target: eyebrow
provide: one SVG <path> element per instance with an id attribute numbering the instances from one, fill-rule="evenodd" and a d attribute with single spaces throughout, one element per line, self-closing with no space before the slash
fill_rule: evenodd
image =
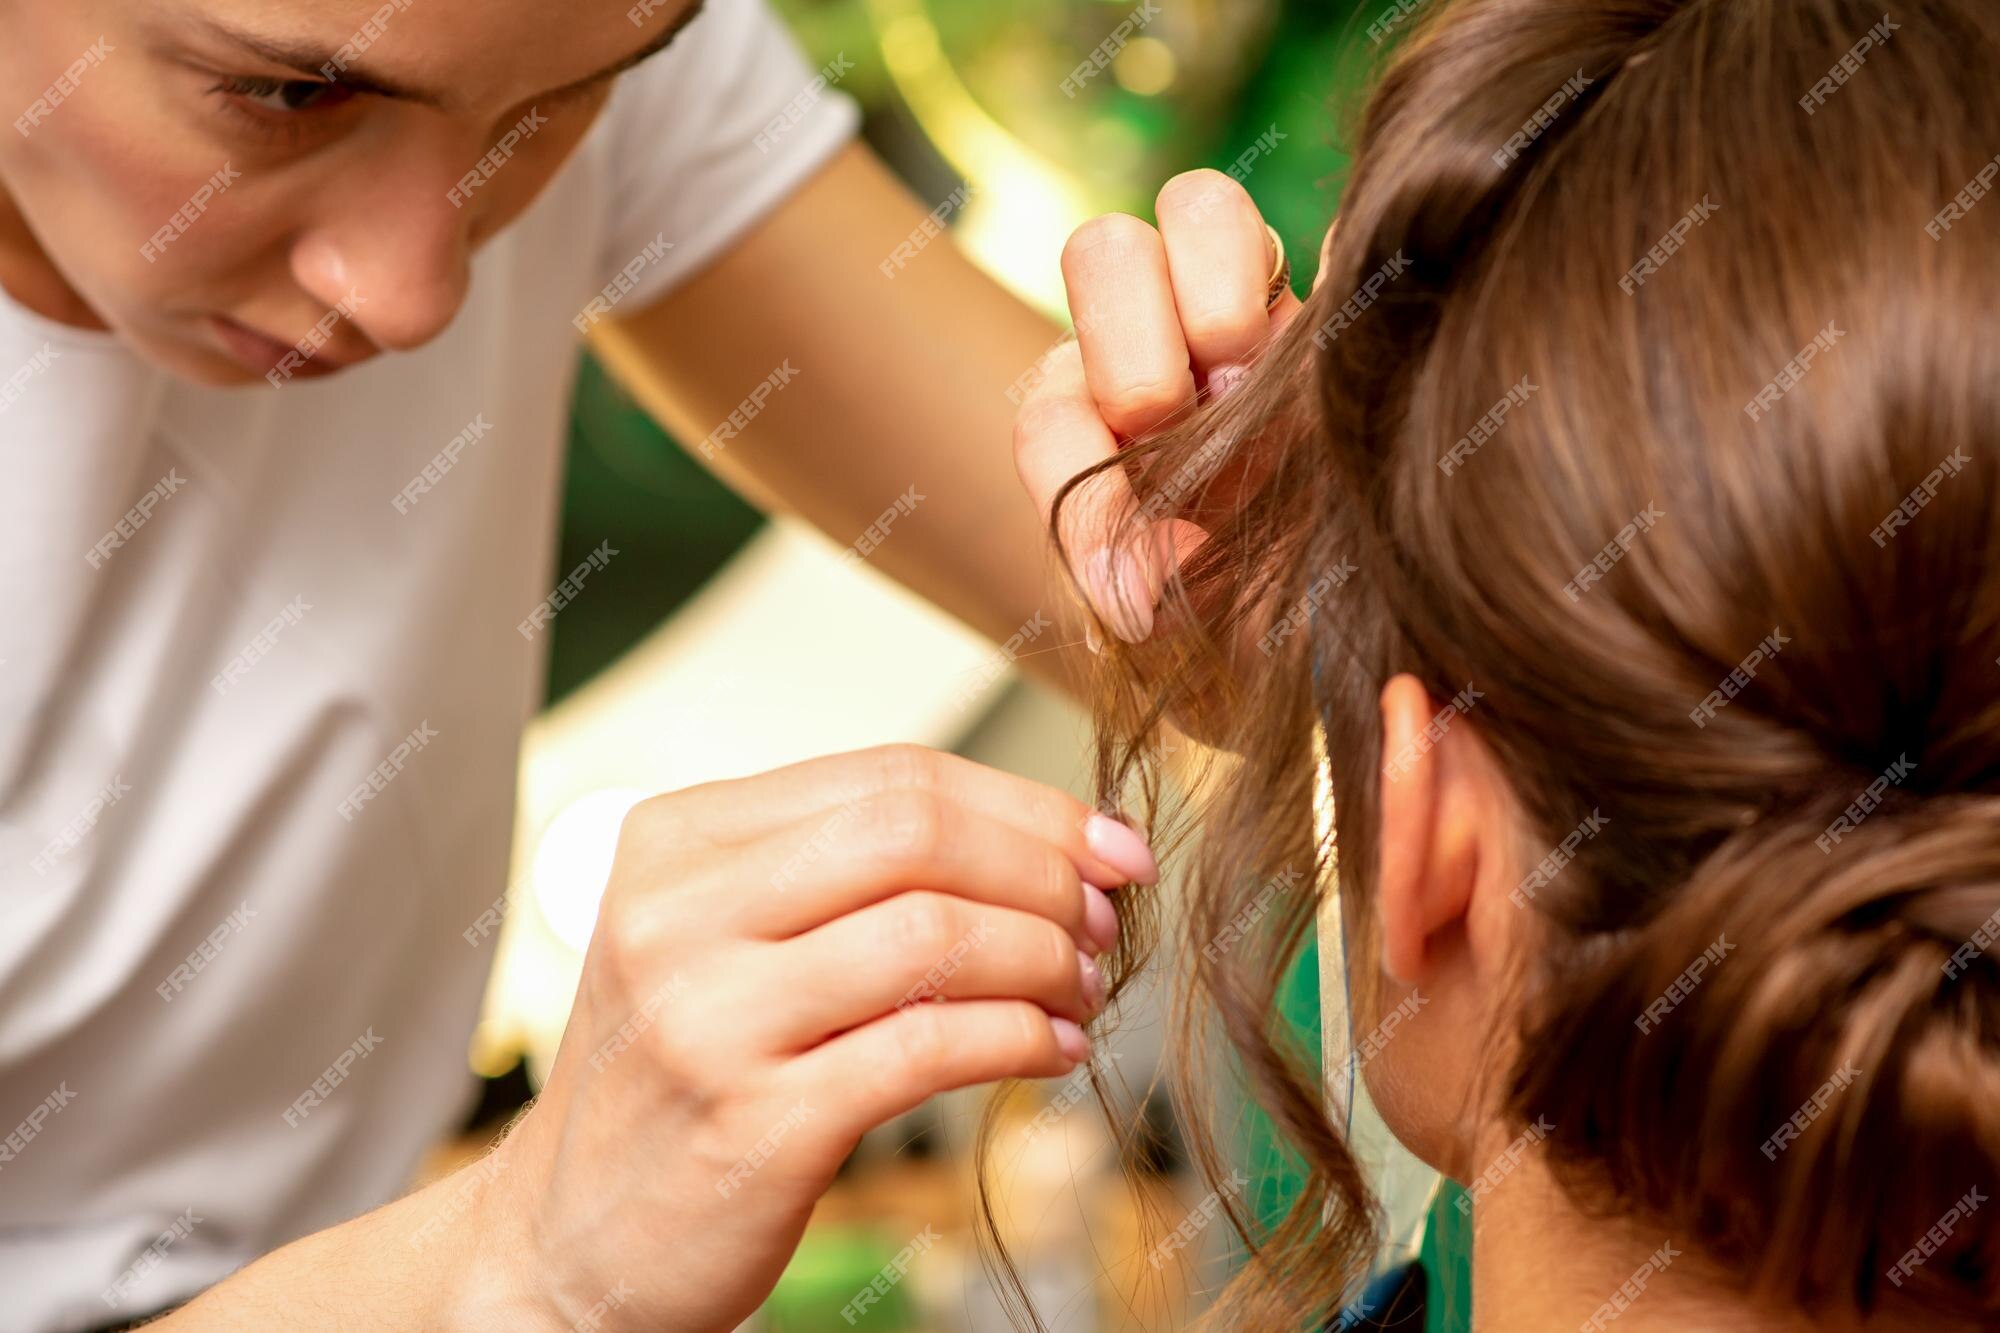
<path id="1" fill-rule="evenodd" d="M 237 45 L 271 63 L 322 79 L 327 78 L 326 67 L 335 64 L 344 45 L 329 48 L 313 42 L 268 37 L 233 27 L 209 15 L 191 16 L 194 23 L 217 37 Z M 668 48 L 704 10 L 706 0 L 698 0 L 640 50 L 601 71 L 524 101 L 552 100 L 603 83 L 635 67 Z M 425 89 L 366 68 L 363 62 L 348 60 L 329 81 L 354 91 L 435 107 L 444 106 L 450 98 L 444 92 Z"/>

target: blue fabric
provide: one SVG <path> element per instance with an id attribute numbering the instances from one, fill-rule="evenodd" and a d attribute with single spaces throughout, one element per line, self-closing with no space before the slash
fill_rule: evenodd
<path id="1" fill-rule="evenodd" d="M 1412 1262 L 1380 1274 L 1369 1283 L 1360 1298 L 1327 1327 L 1325 1333 L 1420 1333 L 1424 1330 L 1428 1281 L 1422 1265 Z"/>

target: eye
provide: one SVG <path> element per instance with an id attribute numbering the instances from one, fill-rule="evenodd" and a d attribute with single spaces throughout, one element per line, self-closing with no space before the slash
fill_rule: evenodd
<path id="1" fill-rule="evenodd" d="M 217 87 L 217 91 L 232 95 L 260 111 L 279 116 L 296 115 L 311 111 L 329 109 L 353 98 L 354 91 L 336 83 L 307 80 L 283 80 L 253 77 L 225 78 Z"/>

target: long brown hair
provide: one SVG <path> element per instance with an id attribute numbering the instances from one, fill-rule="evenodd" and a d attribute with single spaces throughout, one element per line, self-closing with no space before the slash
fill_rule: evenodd
<path id="1" fill-rule="evenodd" d="M 1096 780 L 1171 847 L 1197 828 L 1178 933 L 1190 1031 L 1212 1015 L 1235 1047 L 1246 1085 L 1308 1165 L 1307 1186 L 1276 1233 L 1259 1234 L 1236 1197 L 1222 1201 L 1250 1256 L 1209 1316 L 1217 1328 L 1290 1329 L 1333 1314 L 1375 1249 L 1375 1206 L 1310 1069 L 1273 1020 L 1279 978 L 1311 933 L 1334 853 L 1312 839 L 1313 726 L 1323 724 L 1349 924 L 1365 926 L 1376 856 L 1380 686 L 1409 671 L 1440 701 L 1477 691 L 1464 718 L 1500 761 L 1532 826 L 1519 900 L 1540 933 L 1507 1049 L 1538 1053 L 1499 1072 L 1499 1110 L 1517 1126 L 1545 1116 L 1559 1177 L 1579 1204 L 1671 1225 L 1753 1297 L 1846 1318 L 1893 1306 L 1974 1321 L 2000 1316 L 2000 1232 L 1991 1209 L 1961 1217 L 1919 1264 L 1896 1266 L 1968 1193 L 2000 1190 L 2000 966 L 1983 948 L 2000 930 L 2000 327 L 2000 202 L 1981 203 L 2000 144 L 2000 8 L 1990 0 L 1807 0 L 1436 0 L 1367 103 L 1326 278 L 1245 386 L 1121 452 L 1138 500 L 1111 541 L 1168 517 L 1188 517 L 1211 535 L 1167 587 L 1155 641 L 1127 649 L 1106 633 Z M 1170 714 L 1218 744 L 1220 773 L 1193 804 L 1163 802 L 1158 745 Z M 1114 976 L 1127 977 L 1160 935 L 1160 905 L 1126 889 Z M 1223 1177 L 1200 1112 L 1213 1090 L 1184 1070 L 1179 1091 L 1209 1183 Z M 1647 1008 L 1722 940 L 1724 960 L 1648 1027 Z M 1307 869 L 1301 892 L 1263 891 L 1292 869 Z M 1254 939 L 1217 949 L 1247 919 Z"/>

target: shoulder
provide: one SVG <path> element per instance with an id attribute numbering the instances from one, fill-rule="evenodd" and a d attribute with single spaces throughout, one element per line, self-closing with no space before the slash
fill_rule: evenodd
<path id="1" fill-rule="evenodd" d="M 651 265 L 636 296 L 650 300 L 714 258 L 798 189 L 856 135 L 860 111 L 839 88 L 841 76 L 854 66 L 843 52 L 821 61 L 807 55 L 764 0 L 711 0 L 670 48 L 622 77 L 590 145 L 605 192 L 608 216 L 600 262 L 615 273 L 648 248 L 666 257 Z"/>

